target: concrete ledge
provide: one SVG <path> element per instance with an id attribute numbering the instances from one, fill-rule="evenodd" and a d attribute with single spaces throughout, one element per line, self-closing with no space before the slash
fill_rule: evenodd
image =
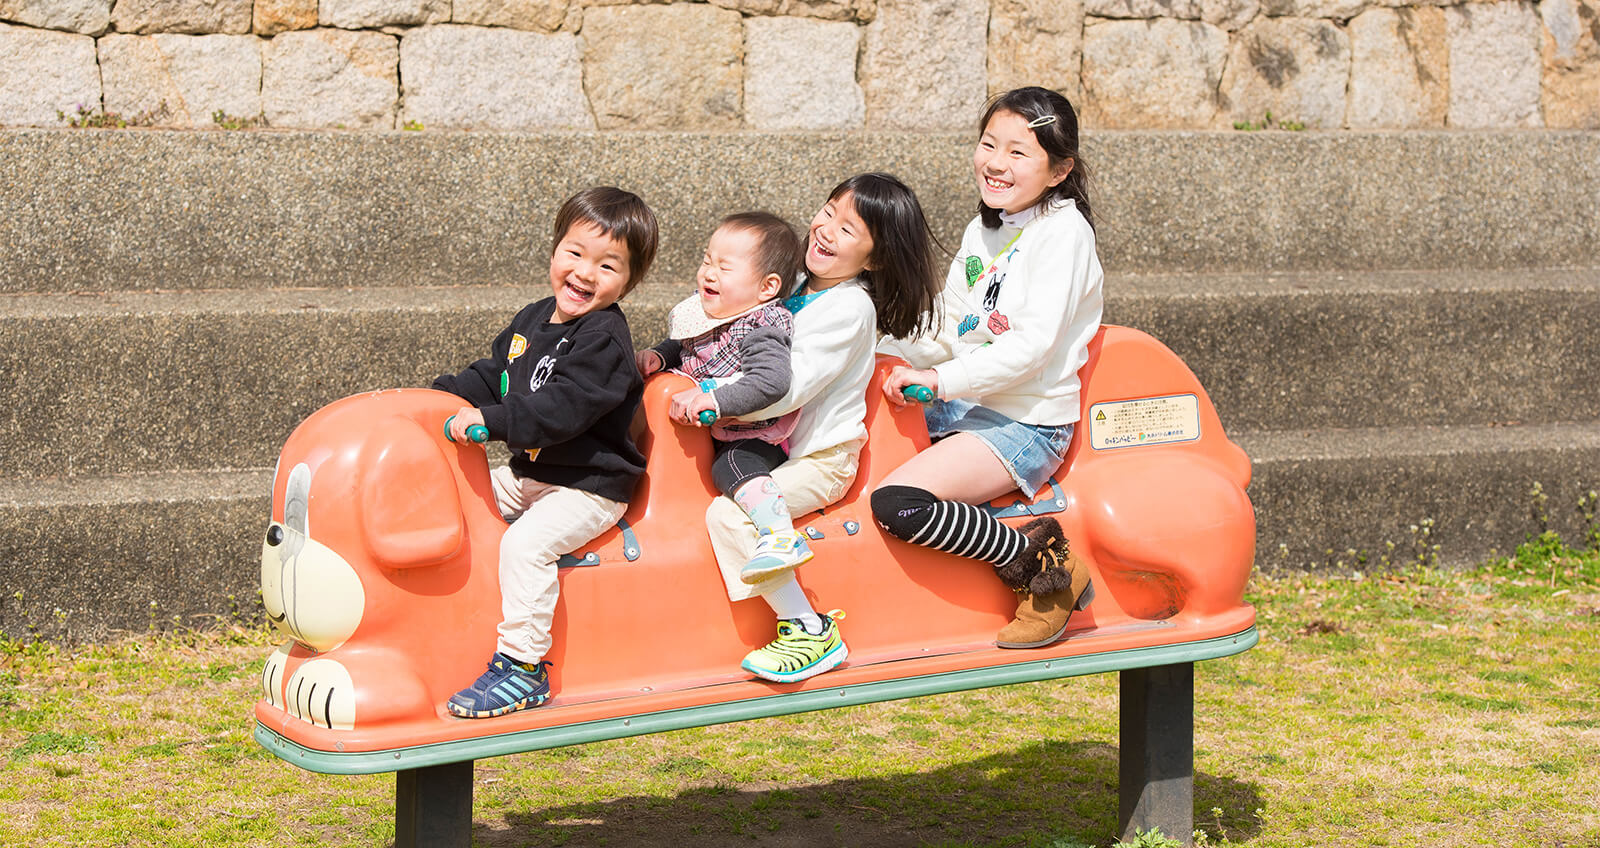
<path id="1" fill-rule="evenodd" d="M 63 481 L 0 481 L 0 584 L 7 588 L 0 600 L 0 631 L 15 638 L 40 637 L 73 641 L 100 640 L 120 633 L 243 620 L 259 622 L 260 537 L 270 517 L 271 468 L 262 470 L 102 477 Z"/>
<path id="2" fill-rule="evenodd" d="M 954 244 L 973 210 L 968 134 L 824 133 L 553 133 L 549 134 L 0 130 L 0 157 L 14 176 L 0 186 L 0 292 L 518 283 L 541 272 L 550 222 L 560 200 L 581 186 L 610 182 L 638 191 L 653 204 L 664 225 L 663 252 L 655 280 L 688 281 L 709 228 L 726 212 L 759 206 L 803 224 L 835 182 L 857 171 L 881 169 L 897 173 L 918 191 L 939 237 Z M 1084 158 L 1095 178 L 1103 260 L 1112 272 L 1148 272 L 1592 266 L 1600 231 L 1600 132 L 1099 132 L 1086 136 Z"/>
<path id="3" fill-rule="evenodd" d="M 381 388 L 426 385 L 437 375 L 483 355 L 486 342 L 528 299 L 543 293 L 530 287 L 471 287 L 179 292 L 0 298 L 0 370 L 14 377 L 0 417 L 0 468 L 15 477 L 270 466 L 288 433 L 310 412 L 343 396 Z M 1144 329 L 1169 345 L 1196 371 L 1231 431 L 1556 422 L 1600 418 L 1600 350 L 1589 329 L 1600 325 L 1600 271 L 1563 271 L 1113 277 L 1108 283 L 1107 320 Z M 666 309 L 687 293 L 684 288 L 646 284 L 623 301 L 639 345 L 651 344 L 664 334 Z"/>
<path id="4" fill-rule="evenodd" d="M 1235 439 L 1252 456 L 1254 477 L 1249 489 L 1258 520 L 1257 568 L 1381 570 L 1436 555 L 1439 565 L 1468 565 L 1497 552 L 1503 555 L 1543 528 L 1536 518 L 1531 490 L 1537 482 L 1549 499 L 1545 506 L 1548 528 L 1560 532 L 1569 543 L 1583 544 L 1589 526 L 1577 508 L 1578 497 L 1600 487 L 1600 419 L 1580 422 L 1516 427 L 1437 427 L 1238 434 Z M 1432 523 L 1424 537 L 1425 520 Z"/>
<path id="5" fill-rule="evenodd" d="M 526 287 L 452 287 L 437 288 L 120 293 L 94 297 L 34 296 L 0 304 L 0 331 L 13 341 L 0 348 L 0 369 L 16 378 L 0 430 L 9 434 L 0 444 L 1 478 L 272 466 L 287 435 L 310 413 L 339 398 L 374 389 L 428 385 L 438 374 L 459 369 L 487 353 L 487 345 L 517 310 L 539 294 Z M 624 302 L 634 326 L 664 327 L 666 311 L 684 292 L 646 286 Z"/>
<path id="6" fill-rule="evenodd" d="M 1142 328 L 1167 344 L 1196 372 L 1230 430 L 1286 430 L 1444 425 L 1532 424 L 1600 418 L 1600 348 L 1593 329 L 1600 326 L 1600 269 L 1516 271 L 1353 272 L 1116 278 L 1108 280 L 1106 321 Z"/>

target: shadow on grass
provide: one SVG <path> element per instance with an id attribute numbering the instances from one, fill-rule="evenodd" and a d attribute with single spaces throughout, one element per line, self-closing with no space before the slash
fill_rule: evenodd
<path id="1" fill-rule="evenodd" d="M 828 846 L 1014 846 L 1025 848 L 1110 844 L 1118 838 L 1117 747 L 1093 742 L 1048 742 L 935 770 L 875 778 L 847 779 L 794 788 L 741 788 L 719 783 L 714 775 L 696 776 L 705 783 L 668 798 L 637 796 L 509 814 L 492 828 L 479 821 L 473 828 L 474 845 L 502 848 L 551 845 L 674 848 L 703 845 L 745 845 L 772 848 L 816 848 Z M 1201 773 L 1195 777 L 1196 823 L 1216 834 L 1211 808 L 1221 808 L 1228 837 L 1235 843 L 1249 841 L 1260 827 L 1252 812 L 1263 805 L 1258 785 Z"/>

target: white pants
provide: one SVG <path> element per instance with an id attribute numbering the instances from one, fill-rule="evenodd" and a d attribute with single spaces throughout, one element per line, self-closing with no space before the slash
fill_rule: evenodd
<path id="1" fill-rule="evenodd" d="M 522 662 L 534 663 L 542 659 L 551 647 L 551 627 L 559 590 L 557 561 L 561 555 L 574 552 L 620 520 L 627 505 L 585 491 L 548 484 L 515 475 L 507 465 L 491 471 L 492 486 L 500 513 L 510 524 L 499 546 L 499 579 L 502 598 L 502 621 L 498 628 L 498 650 Z"/>
<path id="2" fill-rule="evenodd" d="M 800 457 L 791 459 L 774 469 L 771 476 L 782 492 L 790 513 L 796 519 L 839 500 L 854 482 L 857 473 L 859 454 L 865 440 L 857 440 Z M 714 498 L 707 510 L 706 519 L 713 550 L 726 585 L 729 598 L 736 601 L 767 594 L 784 581 L 792 578 L 793 572 L 784 572 L 776 577 L 755 585 L 745 584 L 738 575 L 753 553 L 759 535 L 747 514 L 727 496 Z"/>

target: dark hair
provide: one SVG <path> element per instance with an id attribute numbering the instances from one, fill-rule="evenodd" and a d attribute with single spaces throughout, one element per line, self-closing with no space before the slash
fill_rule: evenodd
<path id="1" fill-rule="evenodd" d="M 551 254 L 575 223 L 589 223 L 598 228 L 604 235 L 621 241 L 628 249 L 629 278 L 622 294 L 630 293 L 643 279 L 653 262 L 657 250 L 659 234 L 656 216 L 639 196 L 616 187 L 602 186 L 585 189 L 571 196 L 562 204 L 555 218 Z"/>
<path id="2" fill-rule="evenodd" d="M 934 317 L 934 301 L 943 281 L 934 252 L 937 244 L 914 192 L 896 177 L 879 171 L 852 176 L 836 186 L 829 194 L 829 203 L 850 194 L 856 212 L 868 229 L 874 245 L 867 261 L 873 268 L 859 274 L 876 308 L 878 332 L 891 337 L 902 338 L 918 335 L 930 328 Z"/>
<path id="3" fill-rule="evenodd" d="M 1069 101 L 1061 94 L 1042 87 L 1030 86 L 1009 91 L 991 98 L 978 125 L 980 135 L 985 132 L 992 117 L 998 112 L 1011 112 L 1030 124 L 1053 116 L 1054 120 L 1032 128 L 1035 138 L 1047 154 L 1052 167 L 1071 160 L 1071 170 L 1063 181 L 1045 193 L 1045 199 L 1070 198 L 1093 229 L 1094 223 L 1087 192 L 1088 170 L 1079 152 L 1079 129 L 1076 115 Z M 1001 225 L 999 211 L 983 204 L 980 199 L 979 212 L 984 228 L 995 229 Z"/>
<path id="4" fill-rule="evenodd" d="M 720 223 L 718 229 L 727 228 L 750 231 L 757 237 L 756 263 L 762 278 L 769 274 L 777 274 L 782 281 L 779 291 L 784 296 L 793 288 L 802 266 L 803 250 L 799 237 L 791 225 L 774 214 L 762 211 L 750 211 L 727 216 Z"/>

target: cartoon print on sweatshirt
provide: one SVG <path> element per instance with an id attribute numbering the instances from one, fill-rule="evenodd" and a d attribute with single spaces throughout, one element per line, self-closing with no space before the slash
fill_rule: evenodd
<path id="1" fill-rule="evenodd" d="M 558 360 L 569 340 L 563 337 L 557 344 L 553 352 L 542 357 L 536 364 L 530 377 L 530 393 L 538 391 L 554 371 Z"/>
<path id="2" fill-rule="evenodd" d="M 989 284 L 986 289 L 983 300 L 983 309 L 987 312 L 992 312 L 996 307 L 1001 287 L 1006 277 L 1005 273 L 995 273 L 991 278 Z"/>
<path id="3" fill-rule="evenodd" d="M 530 393 L 537 392 L 547 381 L 554 371 L 560 356 L 570 341 L 564 336 L 557 344 L 553 352 L 542 357 L 534 368 L 529 381 Z M 542 448 L 531 448 L 524 451 L 529 461 L 536 461 Z M 516 341 L 523 338 L 519 335 L 514 338 L 512 350 L 517 352 L 511 357 L 513 361 L 522 351 L 517 349 Z M 527 346 L 524 341 L 523 350 Z"/>

